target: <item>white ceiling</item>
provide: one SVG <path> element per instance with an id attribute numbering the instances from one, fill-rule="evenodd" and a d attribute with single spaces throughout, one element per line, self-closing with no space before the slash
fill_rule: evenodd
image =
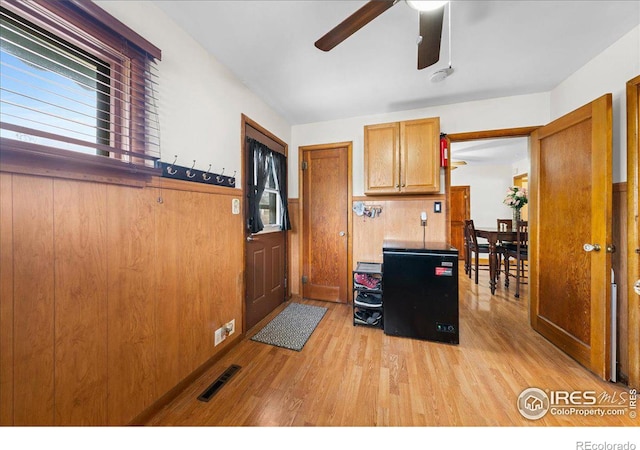
<path id="1" fill-rule="evenodd" d="M 454 1 L 451 6 L 451 53 L 448 45 L 449 13 L 445 14 L 440 62 L 418 72 L 416 42 L 420 15 L 402 0 L 328 53 L 314 48 L 314 42 L 366 2 L 362 1 L 213 1 L 157 0 L 156 4 L 269 105 L 293 125 L 497 97 L 549 91 L 599 53 L 640 23 L 640 1 Z M 433 72 L 448 67 L 450 57 L 454 73 L 440 84 L 429 81 Z"/>
<path id="2" fill-rule="evenodd" d="M 529 159 L 528 152 L 528 137 L 517 137 L 515 138 L 487 139 L 473 141 L 455 142 L 451 142 L 451 161 L 464 161 L 469 165 L 491 165 L 500 164 L 509 165 L 520 161 Z"/>

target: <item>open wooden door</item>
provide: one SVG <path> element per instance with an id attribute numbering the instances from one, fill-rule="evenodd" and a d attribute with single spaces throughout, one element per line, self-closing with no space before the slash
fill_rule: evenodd
<path id="1" fill-rule="evenodd" d="M 629 370 L 629 386 L 640 390 L 640 235 L 640 208 L 639 204 L 640 200 L 640 75 L 627 82 L 627 182 L 628 186 L 627 195 L 627 246 L 628 264 L 627 268 L 628 292 L 627 296 L 628 302 L 627 335 Z"/>
<path id="2" fill-rule="evenodd" d="M 608 94 L 535 131 L 531 136 L 531 164 L 530 191 L 531 195 L 530 222 L 530 320 L 533 328 L 583 365 L 605 380 L 610 379 L 611 370 L 610 353 L 610 304 L 611 256 L 608 250 L 612 237 L 612 95 Z"/>

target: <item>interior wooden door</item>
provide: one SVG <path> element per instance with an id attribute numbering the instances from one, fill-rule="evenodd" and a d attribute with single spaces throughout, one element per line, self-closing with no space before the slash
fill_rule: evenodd
<path id="1" fill-rule="evenodd" d="M 603 379 L 608 380 L 611 374 L 610 351 L 610 304 L 611 256 L 607 248 L 612 239 L 612 96 L 608 94 L 533 132 L 531 136 L 532 152 L 530 228 L 530 318 L 532 327 L 564 351 Z"/>
<path id="2" fill-rule="evenodd" d="M 629 282 L 627 299 L 628 299 L 627 336 L 629 371 L 629 386 L 640 390 L 640 227 L 639 218 L 640 208 L 639 204 L 640 196 L 640 75 L 627 82 L 627 181 L 628 185 L 627 194 L 627 253 L 628 257 L 627 278 Z"/>
<path id="3" fill-rule="evenodd" d="M 349 172 L 348 168 L 350 151 L 350 144 L 341 144 L 333 146 L 323 146 L 301 147 L 302 170 L 303 246 L 302 297 L 344 303 L 348 301 L 348 286 L 350 278 L 348 274 L 349 206 L 350 197 Z"/>
<path id="4" fill-rule="evenodd" d="M 451 239 L 451 245 L 459 250 L 459 259 L 464 261 L 466 251 L 464 243 L 464 221 L 470 218 L 470 186 L 451 186 L 450 191 L 450 217 Z"/>

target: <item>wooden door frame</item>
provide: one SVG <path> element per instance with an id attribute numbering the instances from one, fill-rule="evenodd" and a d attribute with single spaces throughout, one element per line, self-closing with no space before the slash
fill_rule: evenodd
<path id="1" fill-rule="evenodd" d="M 637 101 L 640 89 L 640 75 L 627 82 L 626 87 L 627 115 L 627 255 L 631 256 L 636 254 L 640 231 L 638 222 L 639 208 L 638 187 L 640 183 L 640 173 L 638 157 L 638 150 L 640 146 L 640 141 L 638 135 L 640 131 L 640 106 Z M 640 271 L 638 259 L 629 257 L 627 264 L 627 282 L 628 320 L 627 335 L 629 364 L 628 383 L 631 388 L 640 388 L 640 349 L 638 343 L 640 339 L 640 296 L 634 293 L 633 284 Z"/>
<path id="2" fill-rule="evenodd" d="M 247 252 L 247 243 L 245 237 L 246 231 L 246 212 L 248 208 L 246 170 L 246 151 L 247 125 L 257 130 L 269 139 L 273 141 L 273 146 L 280 146 L 284 148 L 284 156 L 288 157 L 288 144 L 254 121 L 244 114 L 241 114 L 241 134 L 240 138 L 241 156 L 241 185 L 242 194 L 241 209 L 240 213 L 242 217 L 243 227 L 243 264 L 242 287 L 242 330 L 246 334 L 246 306 L 247 284 L 246 276 Z M 285 298 L 287 297 L 289 290 L 290 283 L 287 279 L 289 262 L 287 257 L 288 251 L 288 232 L 285 232 L 284 241 L 284 275 L 286 283 Z M 288 158 L 287 158 L 286 172 L 288 177 Z"/>
<path id="3" fill-rule="evenodd" d="M 446 135 L 447 143 L 447 148 L 450 149 L 452 142 L 461 142 L 488 139 L 510 138 L 521 137 L 529 137 L 532 132 L 541 126 L 524 127 L 467 132 L 458 133 L 454 133 Z M 445 170 L 446 216 L 446 234 L 451 241 L 450 212 L 450 197 L 451 175 L 451 164 L 448 164 Z M 449 149 L 449 154 L 451 153 Z"/>
<path id="4" fill-rule="evenodd" d="M 298 237 L 298 246 L 300 254 L 298 260 L 300 277 L 304 274 L 304 263 L 305 259 L 304 248 L 304 215 L 303 176 L 302 164 L 304 151 L 310 151 L 329 150 L 346 147 L 347 149 L 347 181 L 348 187 L 347 200 L 347 204 L 349 208 L 347 212 L 347 268 L 349 272 L 353 267 L 353 214 L 351 214 L 351 207 L 353 203 L 352 178 L 352 157 L 353 141 L 303 146 L 298 148 L 298 203 L 299 230 L 301 230 Z M 353 300 L 353 292 L 347 286 L 347 303 Z M 300 279 L 300 295 L 303 296 L 304 288 Z"/>

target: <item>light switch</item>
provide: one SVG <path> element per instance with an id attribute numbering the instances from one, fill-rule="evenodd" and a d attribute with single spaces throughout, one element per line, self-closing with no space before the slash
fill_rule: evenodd
<path id="1" fill-rule="evenodd" d="M 236 198 L 235 198 L 233 199 L 232 200 L 232 214 L 236 215 L 240 213 L 240 200 Z"/>
<path id="2" fill-rule="evenodd" d="M 437 213 L 441 213 L 441 201 L 440 203 L 439 201 L 434 203 L 434 212 Z"/>

